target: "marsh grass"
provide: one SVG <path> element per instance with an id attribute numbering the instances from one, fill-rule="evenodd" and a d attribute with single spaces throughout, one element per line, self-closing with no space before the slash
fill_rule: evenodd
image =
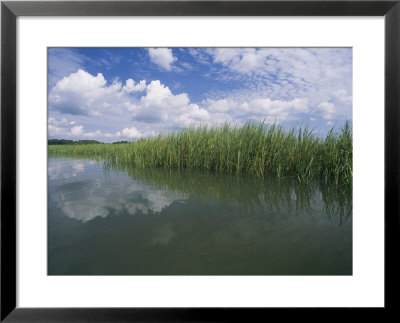
<path id="1" fill-rule="evenodd" d="M 301 182 L 310 182 L 316 180 L 352 187 L 352 131 L 350 122 L 346 121 L 343 127 L 339 130 L 331 129 L 325 138 L 318 137 L 308 128 L 293 128 L 286 132 L 280 125 L 267 125 L 263 123 L 248 123 L 241 127 L 227 125 L 211 127 L 207 126 L 186 129 L 174 132 L 164 136 L 160 135 L 154 138 L 148 138 L 126 144 L 103 144 L 48 146 L 49 156 L 64 156 L 94 158 L 103 161 L 106 165 L 127 165 L 139 168 L 198 169 L 231 174 L 244 174 L 253 175 L 258 177 L 293 178 Z"/>

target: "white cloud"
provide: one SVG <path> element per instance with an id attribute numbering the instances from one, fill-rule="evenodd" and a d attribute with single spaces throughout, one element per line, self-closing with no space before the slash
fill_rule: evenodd
<path id="1" fill-rule="evenodd" d="M 154 80 L 147 85 L 144 80 L 136 84 L 133 79 L 128 79 L 124 86 L 117 80 L 109 85 L 102 74 L 92 75 L 81 69 L 60 80 L 54 87 L 49 94 L 50 109 L 62 114 L 78 115 L 89 120 L 103 119 L 110 123 L 114 123 L 120 129 L 121 123 L 126 125 L 119 135 L 128 138 L 138 138 L 144 135 L 154 135 L 155 131 L 142 131 L 143 126 L 139 129 L 136 123 L 147 124 L 156 124 L 162 128 L 174 129 L 188 126 L 193 123 L 203 123 L 212 119 L 209 111 L 190 101 L 189 96 L 185 93 L 173 94 L 170 89 L 158 80 Z M 107 138 L 118 137 L 117 133 L 92 131 L 84 133 L 82 125 L 76 124 L 71 124 L 64 118 L 56 123 L 52 118 L 49 122 L 52 134 L 60 136 L 63 132 L 54 127 L 68 127 L 68 132 L 75 136 L 83 136 L 93 138 L 101 136 Z M 136 91 L 135 97 L 129 94 Z"/>
<path id="2" fill-rule="evenodd" d="M 158 132 L 147 130 L 139 131 L 135 126 L 128 128 L 124 128 L 120 131 L 113 133 L 103 133 L 100 129 L 92 132 L 84 132 L 80 133 L 81 137 L 83 136 L 87 138 L 94 139 L 102 141 L 108 141 L 104 139 L 122 140 L 120 139 L 129 140 L 134 140 L 147 137 L 153 137 L 159 134 Z"/>
<path id="3" fill-rule="evenodd" d="M 335 106 L 333 103 L 329 102 L 321 102 L 318 107 L 319 107 L 318 111 L 316 111 L 323 115 L 322 116 L 324 119 L 329 120 L 333 119 L 336 111 Z"/>
<path id="4" fill-rule="evenodd" d="M 58 82 L 57 83 L 55 88 L 61 91 L 88 91 L 99 90 L 97 89 L 106 86 L 106 81 L 101 73 L 98 73 L 95 77 L 81 69 L 79 69 L 76 73 L 72 73 L 67 77 L 65 77 Z"/>
<path id="5" fill-rule="evenodd" d="M 225 113 L 231 111 L 236 108 L 238 107 L 236 102 L 232 100 L 228 99 L 223 99 L 217 100 L 208 99 L 206 102 L 209 111 L 214 112 Z"/>
<path id="6" fill-rule="evenodd" d="M 82 125 L 80 126 L 73 126 L 71 129 L 71 134 L 75 136 L 78 136 L 83 134 L 83 127 Z"/>
<path id="7" fill-rule="evenodd" d="M 177 58 L 173 56 L 172 50 L 167 48 L 149 48 L 148 51 L 151 61 L 166 70 L 170 71 L 172 68 L 171 64 L 172 65 L 177 59 Z"/>
<path id="8" fill-rule="evenodd" d="M 306 99 L 295 99 L 290 101 L 276 100 L 272 100 L 268 98 L 260 98 L 249 100 L 245 100 L 239 101 L 232 98 L 217 100 L 208 99 L 203 103 L 209 107 L 207 109 L 211 112 L 215 112 L 222 113 L 223 116 L 231 116 L 235 122 L 240 124 L 246 119 L 251 119 L 264 120 L 268 122 L 280 121 L 295 120 L 298 116 L 298 114 L 309 112 L 309 107 Z"/>
<path id="9" fill-rule="evenodd" d="M 248 102 L 261 97 L 273 100 L 290 101 L 302 98 L 307 99 L 309 106 L 318 107 L 321 102 L 329 102 L 335 105 L 335 118 L 351 118 L 352 94 L 352 50 L 344 48 L 218 48 L 200 49 L 188 52 L 196 58 L 201 52 L 211 57 L 216 67 L 208 76 L 224 82 L 240 81 L 244 85 L 239 88 L 228 93 L 212 93 L 209 97 L 216 100 L 230 98 L 237 101 L 244 100 Z M 326 117 L 330 117 L 327 112 Z"/>
<path id="10" fill-rule="evenodd" d="M 49 138 L 60 138 L 58 139 L 65 138 L 73 139 L 75 140 L 82 139 L 82 137 L 93 138 L 95 139 L 103 136 L 100 130 L 93 132 L 84 132 L 84 125 L 76 125 L 76 121 L 69 121 L 64 118 L 60 120 L 53 118 L 48 118 L 48 132 Z"/>
<path id="11" fill-rule="evenodd" d="M 130 109 L 134 109 L 136 98 L 131 96 L 130 93 L 144 91 L 146 88 L 146 80 L 141 80 L 138 84 L 132 79 L 127 79 L 124 86 L 116 79 L 109 85 L 101 73 L 99 73 L 95 76 L 83 70 L 79 70 L 62 79 L 50 90 L 49 97 L 49 105 L 51 110 L 58 111 L 65 114 L 90 116 L 119 115 L 123 114 Z"/>
<path id="12" fill-rule="evenodd" d="M 106 81 L 101 73 L 94 76 L 82 70 L 79 70 L 75 73 L 73 73 L 57 82 L 57 84 L 50 90 L 49 99 L 50 108 L 64 113 L 76 115 L 101 115 L 100 111 L 108 106 L 112 99 L 115 99 L 115 94 L 120 90 L 121 84 L 115 83 L 110 86 L 106 86 Z"/>
<path id="13" fill-rule="evenodd" d="M 249 112 L 258 115 L 282 116 L 285 120 L 290 114 L 302 113 L 306 113 L 309 111 L 306 99 L 295 99 L 291 101 L 273 100 L 267 98 L 265 99 L 256 99 L 249 102 L 246 107 Z"/>
<path id="14" fill-rule="evenodd" d="M 188 50 L 189 54 L 193 56 L 195 59 L 197 63 L 204 64 L 208 65 L 210 62 L 210 58 L 207 52 L 200 48 L 189 48 Z"/>
<path id="15" fill-rule="evenodd" d="M 88 138 L 94 139 L 103 137 L 104 136 L 100 130 L 97 130 L 93 132 L 88 132 L 84 133 L 84 136 Z"/>
<path id="16" fill-rule="evenodd" d="M 73 139 L 89 138 L 104 141 L 119 139 L 135 140 L 143 137 L 154 136 L 159 133 L 194 125 L 209 124 L 220 124 L 226 122 L 240 124 L 247 120 L 255 119 L 269 122 L 291 120 L 295 120 L 299 114 L 308 112 L 310 108 L 306 99 L 280 100 L 273 100 L 267 97 L 257 97 L 253 99 L 228 97 L 219 100 L 207 99 L 198 104 L 192 103 L 187 93 L 173 94 L 170 89 L 158 80 L 151 81 L 147 86 L 145 81 L 136 82 L 132 79 L 128 79 L 124 86 L 117 80 L 108 85 L 102 74 L 92 75 L 82 70 L 60 80 L 50 92 L 51 100 L 51 109 L 64 113 L 79 112 L 87 130 L 85 131 L 82 122 L 70 121 L 63 117 L 60 121 L 49 117 L 49 135 L 55 137 L 67 137 Z M 105 125 L 114 131 L 102 132 Z M 103 120 L 103 125 L 99 125 L 97 120 Z M 131 92 L 137 92 L 135 96 L 131 96 Z M 58 105 L 61 101 L 65 105 Z M 152 124 L 152 128 L 145 127 Z"/>
<path id="17" fill-rule="evenodd" d="M 122 90 L 128 93 L 135 92 L 140 92 L 145 90 L 146 88 L 146 81 L 144 80 L 142 80 L 137 84 L 136 85 L 133 79 L 127 79 L 126 82 L 125 86 L 122 89 Z"/>
<path id="18" fill-rule="evenodd" d="M 61 127 L 53 126 L 55 125 L 48 124 L 48 133 L 49 137 L 53 137 L 59 135 L 66 135 L 65 128 Z"/>
<path id="19" fill-rule="evenodd" d="M 50 124 L 54 126 L 58 126 L 63 127 L 67 126 L 71 123 L 69 122 L 68 122 L 66 118 L 62 118 L 61 120 L 56 120 L 55 118 L 51 117 L 48 120 L 48 124 Z"/>
<path id="20" fill-rule="evenodd" d="M 128 138 L 139 138 L 141 137 L 141 133 L 134 127 L 130 127 L 132 128 L 124 128 L 122 131 L 122 135 Z"/>
<path id="21" fill-rule="evenodd" d="M 51 117 L 49 118 L 48 119 L 48 133 L 49 137 L 69 137 L 71 134 L 71 127 L 75 125 L 75 121 L 68 121 L 65 117 L 60 120 L 55 119 L 57 118 Z"/>
<path id="22" fill-rule="evenodd" d="M 134 115 L 134 120 L 150 123 L 156 123 L 169 121 L 174 127 L 179 127 L 186 126 L 191 122 L 207 122 L 210 118 L 209 112 L 195 104 L 190 103 L 190 99 L 186 93 L 174 95 L 169 88 L 163 85 L 160 81 L 156 80 L 151 82 L 147 87 L 146 91 L 146 95 L 142 97 Z"/>
<path id="23" fill-rule="evenodd" d="M 226 66 L 235 71 L 242 73 L 250 73 L 257 70 L 265 65 L 266 60 L 264 55 L 258 50 L 254 48 L 217 48 L 212 50 L 213 55 L 215 63 L 221 63 Z"/>
<path id="24" fill-rule="evenodd" d="M 334 93 L 334 95 L 339 102 L 346 104 L 352 104 L 352 96 L 350 95 L 348 95 L 347 91 L 344 89 L 340 89 Z"/>

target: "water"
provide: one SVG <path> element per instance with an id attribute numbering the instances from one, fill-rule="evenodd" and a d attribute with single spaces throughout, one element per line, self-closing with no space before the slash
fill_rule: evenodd
<path id="1" fill-rule="evenodd" d="M 352 213 L 351 196 L 325 186 L 311 185 L 302 185 L 292 180 L 283 181 L 263 180 L 241 176 L 218 175 L 206 172 L 104 168 L 92 160 L 63 158 L 48 158 L 48 275 L 352 275 Z"/>

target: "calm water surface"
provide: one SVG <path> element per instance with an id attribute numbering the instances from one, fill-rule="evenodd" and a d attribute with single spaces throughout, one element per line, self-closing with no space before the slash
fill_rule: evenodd
<path id="1" fill-rule="evenodd" d="M 49 158 L 48 167 L 48 275 L 352 275 L 352 215 L 351 194 L 339 194 L 336 190 L 315 184 L 303 185 L 291 180 L 283 181 L 263 180 L 241 176 L 218 175 L 205 172 L 106 168 L 92 160 L 63 158 Z"/>

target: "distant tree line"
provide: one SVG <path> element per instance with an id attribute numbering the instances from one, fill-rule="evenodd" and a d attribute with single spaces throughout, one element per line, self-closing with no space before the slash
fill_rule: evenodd
<path id="1" fill-rule="evenodd" d="M 77 145 L 96 144 L 100 144 L 103 143 L 95 140 L 81 140 L 75 141 L 71 140 L 59 139 L 49 139 L 48 141 L 48 145 Z"/>
<path id="2" fill-rule="evenodd" d="M 104 143 L 99 141 L 93 140 L 80 140 L 76 141 L 63 139 L 49 139 L 48 141 L 48 145 L 78 145 L 97 144 L 102 144 Z M 116 142 L 111 143 L 113 144 L 120 144 L 129 143 L 129 141 L 120 141 Z"/>
<path id="3" fill-rule="evenodd" d="M 129 141 L 118 141 L 116 142 L 111 143 L 113 144 L 122 144 L 129 143 Z"/>

